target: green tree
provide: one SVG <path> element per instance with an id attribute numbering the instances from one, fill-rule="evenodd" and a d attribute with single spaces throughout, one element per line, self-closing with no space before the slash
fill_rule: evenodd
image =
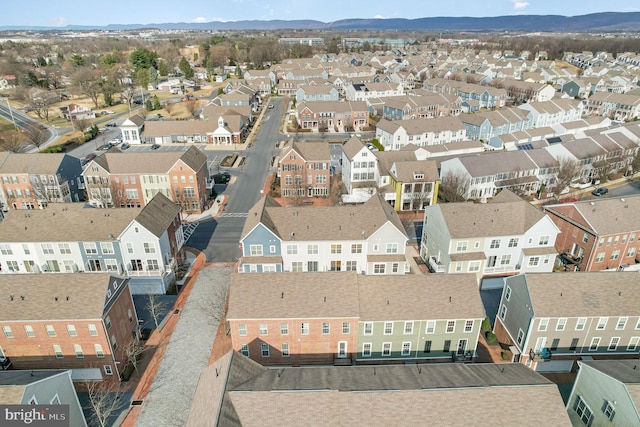
<path id="1" fill-rule="evenodd" d="M 190 79 L 194 76 L 194 72 L 185 57 L 182 57 L 179 63 L 178 67 L 183 74 L 186 79 Z"/>
<path id="2" fill-rule="evenodd" d="M 164 61 L 158 61 L 158 66 L 157 70 L 159 75 L 165 77 L 163 76 L 167 76 L 169 73 L 169 69 L 167 65 Z"/>
<path id="3" fill-rule="evenodd" d="M 147 87 L 149 83 L 149 74 L 147 69 L 138 69 L 135 75 L 135 79 L 139 86 L 146 90 Z"/>
<path id="4" fill-rule="evenodd" d="M 102 64 L 108 67 L 110 67 L 116 64 L 118 62 L 117 61 L 114 55 L 109 53 L 109 54 L 104 55 L 102 58 Z"/>
<path id="5" fill-rule="evenodd" d="M 158 81 L 158 72 L 155 67 L 150 67 L 148 70 L 148 78 L 150 83 L 153 84 L 154 87 L 157 87 Z"/>
<path id="6" fill-rule="evenodd" d="M 81 56 L 77 54 L 73 54 L 70 59 L 73 65 L 76 67 L 84 66 L 85 64 L 84 58 Z"/>
<path id="7" fill-rule="evenodd" d="M 151 99 L 147 99 L 145 102 L 145 107 L 147 111 L 153 111 L 154 109 Z"/>
<path id="8" fill-rule="evenodd" d="M 140 69 L 147 69 L 158 66 L 158 55 L 156 52 L 143 48 L 139 48 L 131 53 L 129 61 L 133 71 L 136 72 Z"/>
<path id="9" fill-rule="evenodd" d="M 154 95 L 153 100 L 153 110 L 158 110 L 162 109 L 162 106 L 157 96 L 158 95 Z"/>

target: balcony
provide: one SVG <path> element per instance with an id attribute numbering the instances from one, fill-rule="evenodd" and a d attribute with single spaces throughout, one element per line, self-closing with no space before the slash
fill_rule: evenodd
<path id="1" fill-rule="evenodd" d="M 434 273 L 444 273 L 445 271 L 444 265 L 441 262 L 437 261 L 435 257 L 431 256 L 430 258 L 429 256 L 429 263 L 428 263 L 430 271 Z"/>
<path id="2" fill-rule="evenodd" d="M 511 264 L 507 265 L 500 265 L 492 267 L 485 267 L 484 269 L 484 273 L 487 274 L 497 273 L 518 271 L 519 270 L 521 266 L 518 264 Z"/>

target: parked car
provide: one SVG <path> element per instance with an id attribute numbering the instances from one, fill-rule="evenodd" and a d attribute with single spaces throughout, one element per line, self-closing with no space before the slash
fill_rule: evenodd
<path id="1" fill-rule="evenodd" d="M 592 194 L 596 196 L 600 196 L 605 195 L 608 193 L 608 189 L 604 187 L 599 187 L 601 188 L 596 188 L 596 189 L 592 191 Z"/>
<path id="2" fill-rule="evenodd" d="M 131 145 L 127 143 L 123 143 L 120 147 L 121 150 L 125 150 L 129 148 L 130 146 Z"/>
<path id="3" fill-rule="evenodd" d="M 268 109 L 273 109 L 274 107 L 274 105 L 273 104 L 269 104 Z"/>
<path id="4" fill-rule="evenodd" d="M 90 153 L 86 155 L 84 160 L 87 162 L 88 162 L 96 158 L 98 156 L 94 153 Z"/>
<path id="5" fill-rule="evenodd" d="M 160 145 L 158 144 L 153 144 L 151 147 L 152 150 L 156 150 L 160 148 Z"/>
<path id="6" fill-rule="evenodd" d="M 227 184 L 230 180 L 230 176 L 227 171 L 227 173 L 218 173 L 214 175 L 213 176 L 213 180 L 215 184 Z"/>

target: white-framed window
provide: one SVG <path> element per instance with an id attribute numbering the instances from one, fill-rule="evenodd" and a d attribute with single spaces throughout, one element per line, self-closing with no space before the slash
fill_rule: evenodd
<path id="1" fill-rule="evenodd" d="M 431 334 L 435 333 L 436 321 L 434 320 L 428 320 L 426 326 L 426 332 L 427 334 Z"/>
<path id="2" fill-rule="evenodd" d="M 621 250 L 617 249 L 613 251 L 610 258 L 611 260 L 615 260 L 619 258 L 620 252 L 620 251 Z"/>
<path id="3" fill-rule="evenodd" d="M 517 247 L 519 243 L 519 238 L 510 238 L 508 245 L 508 247 Z"/>
<path id="4" fill-rule="evenodd" d="M 628 317 L 619 317 L 618 321 L 616 325 L 616 330 L 624 330 L 626 326 L 627 320 L 628 322 Z"/>
<path id="5" fill-rule="evenodd" d="M 372 348 L 372 343 L 363 343 L 362 354 L 363 357 L 369 357 L 371 356 Z"/>
<path id="6" fill-rule="evenodd" d="M 102 242 L 100 244 L 101 246 L 101 250 L 103 254 L 115 254 L 114 247 L 112 242 Z"/>
<path id="7" fill-rule="evenodd" d="M 498 239 L 492 239 L 490 244 L 490 248 L 493 249 L 500 248 L 500 240 Z"/>
<path id="8" fill-rule="evenodd" d="M 346 358 L 347 356 L 347 341 L 339 341 L 338 344 L 338 350 L 337 357 L 340 358 Z"/>
<path id="9" fill-rule="evenodd" d="M 97 358 L 104 358 L 104 352 L 102 346 L 99 344 L 94 344 L 94 350 Z"/>
<path id="10" fill-rule="evenodd" d="M 105 365 L 104 364 L 103 369 L 106 375 L 113 375 L 112 367 L 109 365 Z"/>
<path id="11" fill-rule="evenodd" d="M 61 405 L 61 402 L 59 397 L 57 393 L 51 398 L 50 403 L 52 405 Z"/>
<path id="12" fill-rule="evenodd" d="M 530 267 L 534 267 L 538 266 L 540 261 L 540 257 L 538 256 L 533 256 L 529 258 L 528 262 L 528 266 Z"/>
<path id="13" fill-rule="evenodd" d="M 575 330 L 580 330 L 578 331 L 584 330 L 586 323 L 587 318 L 582 317 L 577 319 L 576 326 Z"/>
<path id="14" fill-rule="evenodd" d="M 41 246 L 43 254 L 54 254 L 54 252 L 53 245 L 49 243 L 42 243 Z"/>
<path id="15" fill-rule="evenodd" d="M 291 271 L 294 272 L 303 272 L 303 262 L 301 261 L 295 261 L 291 263 Z"/>
<path id="16" fill-rule="evenodd" d="M 280 326 L 280 331 L 281 335 L 288 335 L 289 333 L 288 323 L 281 323 Z"/>
<path id="17" fill-rule="evenodd" d="M 73 346 L 74 348 L 74 352 L 76 356 L 76 358 L 80 359 L 84 358 L 83 350 L 82 349 L 81 345 L 77 344 L 75 344 Z"/>
<path id="18" fill-rule="evenodd" d="M 605 406 L 604 404 L 603 412 L 606 418 L 610 421 L 612 421 L 615 415 L 615 408 L 612 403 L 613 402 L 607 401 Z"/>
<path id="19" fill-rule="evenodd" d="M 524 335 L 524 334 L 523 330 L 519 328 L 517 336 L 517 340 L 516 340 L 518 344 L 522 344 L 523 339 Z"/>
<path id="20" fill-rule="evenodd" d="M 25 333 L 27 337 L 35 337 L 35 332 L 32 326 L 30 325 L 24 325 Z"/>
<path id="21" fill-rule="evenodd" d="M 318 254 L 319 249 L 319 245 L 315 244 L 310 244 L 312 245 L 307 245 L 307 254 Z"/>
<path id="22" fill-rule="evenodd" d="M 612 337 L 609 344 L 608 349 L 608 351 L 616 351 L 620 340 L 620 337 Z"/>
<path id="23" fill-rule="evenodd" d="M 391 355 L 392 343 L 390 342 L 384 342 L 382 345 L 382 356 L 389 356 Z"/>
<path id="24" fill-rule="evenodd" d="M 503 320 L 505 320 L 506 315 L 507 311 L 507 307 L 506 305 L 502 305 L 500 309 L 500 318 Z"/>
<path id="25" fill-rule="evenodd" d="M 3 255 L 12 255 L 13 253 L 10 245 L 6 244 L 0 244 L 0 253 Z"/>
<path id="26" fill-rule="evenodd" d="M 241 354 L 242 354 L 247 357 L 249 357 L 249 348 L 247 344 L 242 344 L 241 347 Z"/>
<path id="27" fill-rule="evenodd" d="M 270 355 L 269 349 L 269 345 L 265 343 L 262 343 L 261 346 L 261 356 L 264 357 L 269 357 Z"/>
<path id="28" fill-rule="evenodd" d="M 282 343 L 281 346 L 281 351 L 282 357 L 289 357 L 290 355 L 289 344 L 287 343 Z"/>
<path id="29" fill-rule="evenodd" d="M 56 333 L 53 325 L 46 325 L 45 328 L 48 336 L 51 337 L 55 337 L 56 335 Z"/>
<path id="30" fill-rule="evenodd" d="M 601 262 L 603 261 L 605 256 L 605 252 L 599 252 L 597 255 L 595 262 Z"/>
<path id="31" fill-rule="evenodd" d="M 448 320 L 446 326 L 446 333 L 453 333 L 455 329 L 456 320 Z"/>
<path id="32" fill-rule="evenodd" d="M 474 321 L 472 320 L 466 320 L 465 323 L 464 333 L 469 333 L 473 331 Z"/>
<path id="33" fill-rule="evenodd" d="M 298 249 L 297 245 L 286 245 L 287 255 L 297 255 L 298 253 Z"/>
<path id="34" fill-rule="evenodd" d="M 245 324 L 239 324 L 238 326 L 238 330 L 239 336 L 246 336 L 247 334 L 247 325 Z"/>
<path id="35" fill-rule="evenodd" d="M 325 335 L 330 333 L 330 323 L 328 322 L 323 322 L 321 326 L 321 332 L 324 336 Z"/>
<path id="36" fill-rule="evenodd" d="M 545 245 L 548 245 L 550 240 L 550 236 L 546 235 L 545 236 L 541 236 L 539 240 L 539 244 L 537 244 L 541 246 Z"/>
<path id="37" fill-rule="evenodd" d="M 386 264 L 382 263 L 374 263 L 374 268 L 373 273 L 376 274 L 385 274 L 385 270 Z"/>
<path id="38" fill-rule="evenodd" d="M 83 245 L 86 254 L 97 254 L 97 246 L 95 242 L 84 242 Z"/>
<path id="39" fill-rule="evenodd" d="M 410 355 L 411 351 L 411 342 L 403 342 L 402 345 L 402 350 L 401 354 L 402 356 L 406 356 Z"/>
<path id="40" fill-rule="evenodd" d="M 468 272 L 477 272 L 480 270 L 481 262 L 482 261 L 470 261 L 468 267 Z"/>
<path id="41" fill-rule="evenodd" d="M 600 337 L 593 337 L 590 344 L 589 351 L 595 351 L 597 350 L 600 343 Z"/>
<path id="42" fill-rule="evenodd" d="M 112 326 L 112 324 L 109 316 L 108 315 L 105 319 L 105 323 L 106 323 L 107 330 L 110 330 Z"/>
<path id="43" fill-rule="evenodd" d="M 629 343 L 627 347 L 627 351 L 636 351 L 637 348 L 640 341 L 640 337 L 631 337 L 629 341 Z"/>
<path id="44" fill-rule="evenodd" d="M 386 243 L 386 248 L 385 252 L 389 254 L 392 253 L 398 253 L 398 243 Z"/>
<path id="45" fill-rule="evenodd" d="M 468 247 L 468 241 L 458 241 L 456 244 L 456 252 L 463 252 L 467 251 Z"/>
<path id="46" fill-rule="evenodd" d="M 117 342 L 115 335 L 111 335 L 111 340 L 110 338 L 112 348 L 114 353 L 116 351 L 118 347 Z"/>
<path id="47" fill-rule="evenodd" d="M 508 301 L 510 300 L 510 296 L 512 291 L 510 287 L 510 286 L 507 285 L 505 291 L 505 300 Z"/>
<path id="48" fill-rule="evenodd" d="M 583 399 L 579 396 L 577 396 L 576 401 L 573 408 L 580 418 L 580 419 L 586 426 L 590 426 L 593 420 L 593 414 L 591 410 Z"/>
<path id="49" fill-rule="evenodd" d="M 556 331 L 564 331 L 567 322 L 567 318 L 558 318 L 556 326 Z"/>
<path id="50" fill-rule="evenodd" d="M 263 335 L 268 335 L 268 327 L 266 323 L 262 323 L 264 324 L 259 324 L 259 334 L 265 336 Z"/>
<path id="51" fill-rule="evenodd" d="M 351 247 L 351 253 L 362 253 L 362 244 L 358 243 L 359 244 L 352 244 Z"/>
<path id="52" fill-rule="evenodd" d="M 538 331 L 546 331 L 548 326 L 549 320 L 548 318 L 541 318 L 539 321 L 538 327 Z"/>
<path id="53" fill-rule="evenodd" d="M 414 321 L 405 321 L 404 326 L 404 334 L 412 334 L 413 332 Z"/>
<path id="54" fill-rule="evenodd" d="M 250 245 L 250 255 L 253 256 L 262 256 L 263 254 L 263 246 L 261 245 Z"/>
<path id="55" fill-rule="evenodd" d="M 509 254 L 504 254 L 503 256 L 502 254 L 500 261 L 500 265 L 509 265 L 511 261 L 511 255 Z"/>
<path id="56" fill-rule="evenodd" d="M 384 335 L 389 335 L 393 334 L 393 322 L 385 322 L 384 325 Z"/>
<path id="57" fill-rule="evenodd" d="M 152 242 L 143 242 L 144 253 L 151 254 L 156 252 L 155 244 Z"/>
<path id="58" fill-rule="evenodd" d="M 308 322 L 304 322 L 302 323 L 301 324 L 301 334 L 304 335 L 309 335 L 309 324 Z"/>
<path id="59" fill-rule="evenodd" d="M 71 249 L 69 243 L 58 243 L 60 254 L 71 254 Z"/>
<path id="60" fill-rule="evenodd" d="M 331 244 L 330 248 L 331 248 L 330 254 L 341 254 L 341 244 Z"/>
<path id="61" fill-rule="evenodd" d="M 55 344 L 51 347 L 53 347 L 53 351 L 56 358 L 60 359 L 64 358 L 64 356 L 60 345 Z"/>
<path id="62" fill-rule="evenodd" d="M 606 327 L 608 319 L 607 317 L 600 317 L 597 324 L 596 329 L 597 330 L 604 330 Z"/>
<path id="63" fill-rule="evenodd" d="M 77 332 L 74 325 L 70 324 L 68 324 L 67 327 L 67 329 L 69 336 L 77 336 Z"/>
<path id="64" fill-rule="evenodd" d="M 342 333 L 345 334 L 349 334 L 350 332 L 350 322 L 343 322 L 342 325 Z"/>
<path id="65" fill-rule="evenodd" d="M 372 335 L 373 333 L 373 322 L 365 322 L 363 326 L 363 335 Z"/>

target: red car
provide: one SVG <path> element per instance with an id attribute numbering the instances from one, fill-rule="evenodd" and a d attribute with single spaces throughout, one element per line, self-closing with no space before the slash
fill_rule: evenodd
<path id="1" fill-rule="evenodd" d="M 96 158 L 98 156 L 94 153 L 89 153 L 85 158 L 84 160 L 87 162 L 88 162 Z"/>

